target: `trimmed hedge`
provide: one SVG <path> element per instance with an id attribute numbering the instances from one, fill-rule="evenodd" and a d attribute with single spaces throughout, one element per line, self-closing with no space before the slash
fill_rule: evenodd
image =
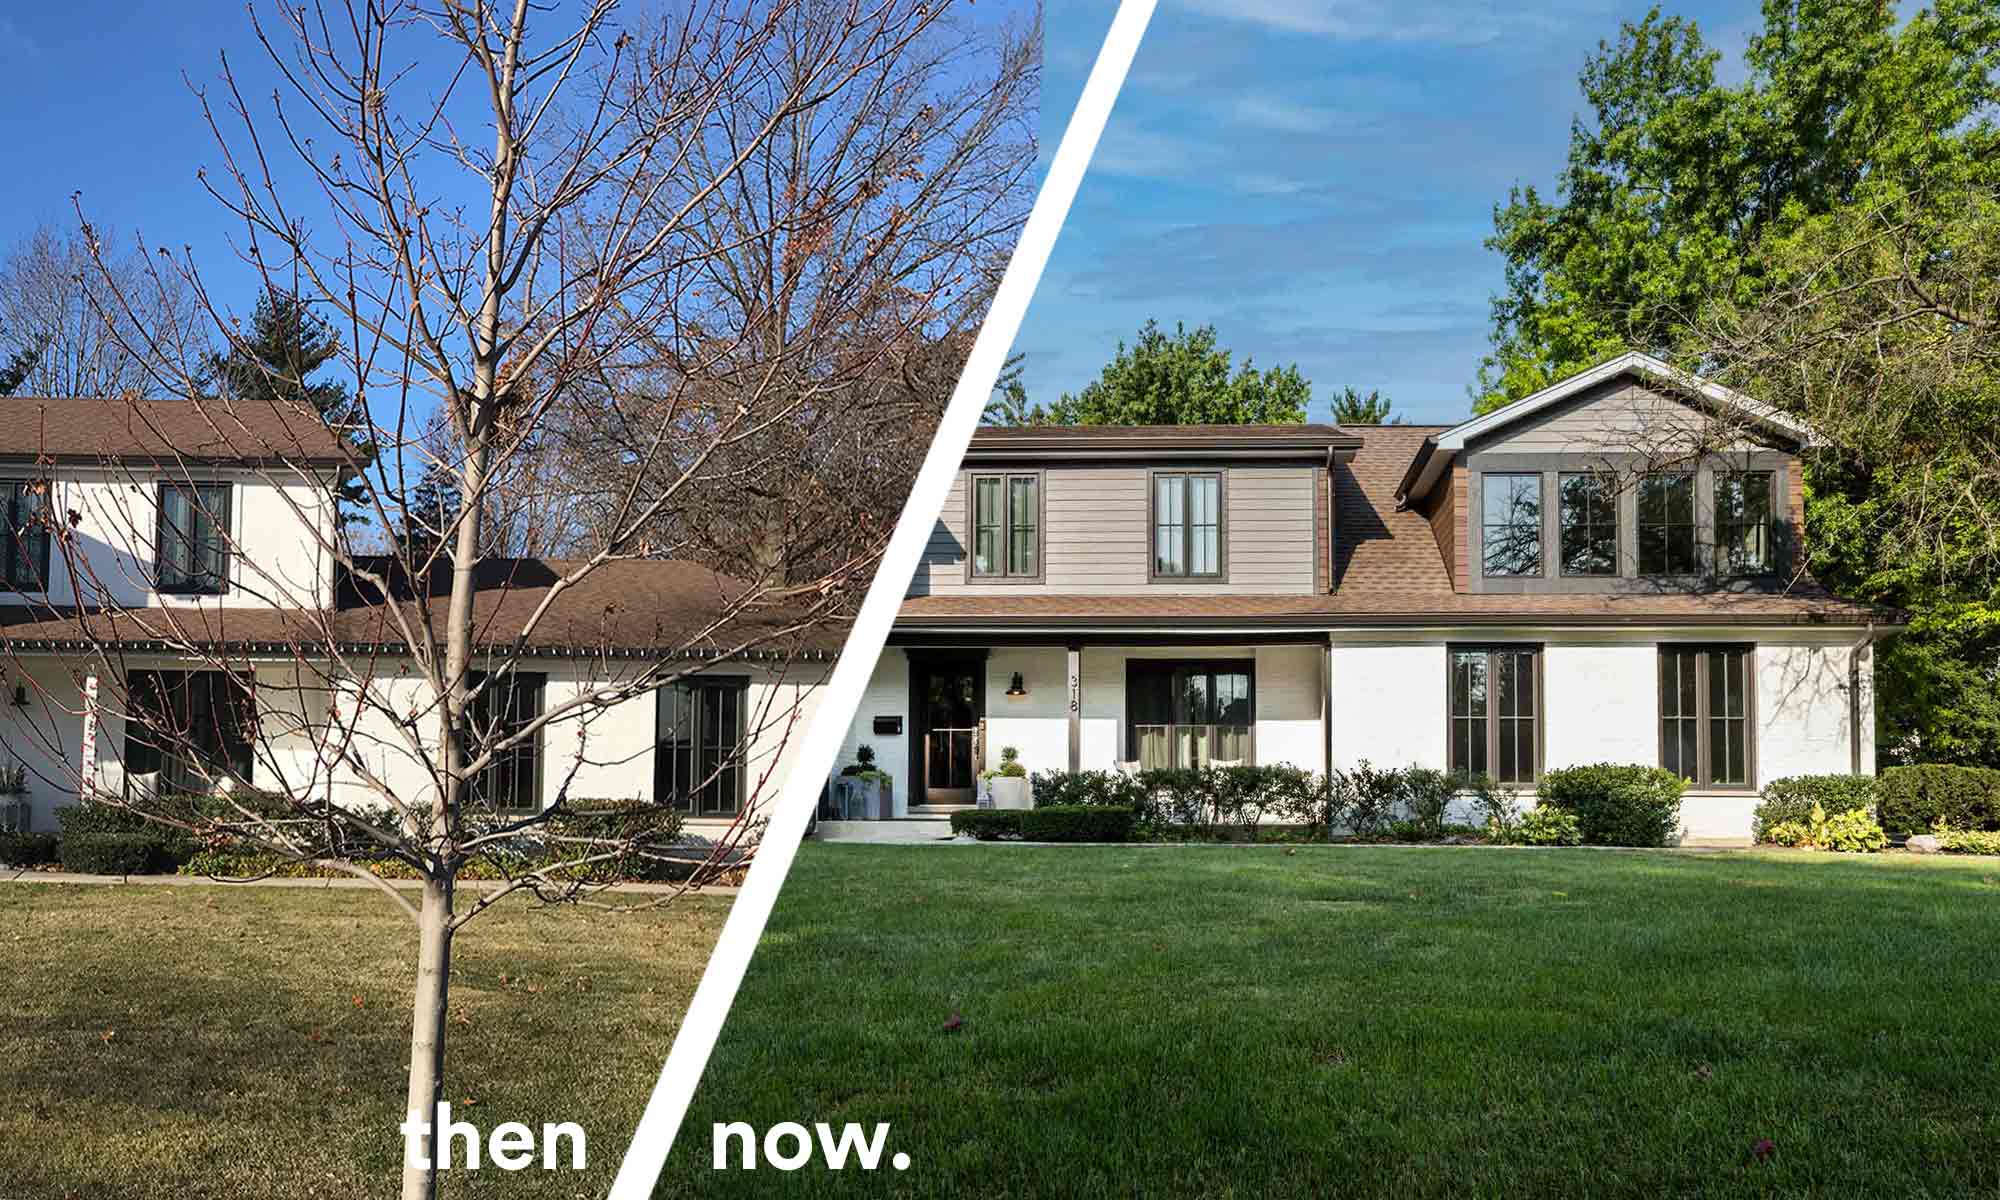
<path id="1" fill-rule="evenodd" d="M 1930 832 L 1939 821 L 1954 830 L 2000 831 L 2000 769 L 1928 764 L 1892 767 L 1883 771 L 1877 782 L 1877 806 L 1880 824 L 1890 835 L 1906 835 Z"/>
<path id="2" fill-rule="evenodd" d="M 59 847 L 56 835 L 45 833 L 0 833 L 0 863 L 16 867 L 28 867 L 49 865 L 59 861 Z"/>
<path id="3" fill-rule="evenodd" d="M 129 810 L 100 803 L 84 803 L 61 807 L 56 811 L 60 827 L 59 856 L 64 870 L 88 874 L 171 874 L 195 854 L 196 844 L 183 831 L 148 821 Z"/>
<path id="4" fill-rule="evenodd" d="M 1124 842 L 1130 840 L 1135 818 L 1132 808 L 1119 806 L 1064 805 L 1038 808 L 1019 813 L 1021 835 L 1025 840 L 1047 842 Z"/>
<path id="5" fill-rule="evenodd" d="M 1807 824 L 1816 804 L 1828 818 L 1859 809 L 1874 814 L 1877 801 L 1876 779 L 1869 776 L 1839 775 L 1790 776 L 1772 781 L 1761 790 L 1761 802 L 1755 810 L 1753 836 L 1757 842 L 1768 842 L 1771 828 L 1785 822 Z"/>
<path id="6" fill-rule="evenodd" d="M 970 835 L 978 840 L 991 841 L 1006 837 L 1017 837 L 1021 835 L 1024 812 L 1020 810 L 978 809 L 954 811 L 949 818 L 954 835 Z"/>
<path id="7" fill-rule="evenodd" d="M 1632 765 L 1598 764 L 1546 771 L 1537 788 L 1538 802 L 1576 814 L 1583 844 L 1662 848 L 1678 834 L 1680 801 L 1687 782 L 1676 773 L 1662 768 Z"/>

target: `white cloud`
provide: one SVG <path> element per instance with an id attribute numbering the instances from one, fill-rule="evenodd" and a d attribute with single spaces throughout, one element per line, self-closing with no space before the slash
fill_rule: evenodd
<path id="1" fill-rule="evenodd" d="M 1324 132 L 1349 120 L 1348 115 L 1336 110 L 1258 93 L 1250 93 L 1239 97 L 1232 105 L 1233 118 L 1240 124 L 1289 133 L 1313 133 Z"/>

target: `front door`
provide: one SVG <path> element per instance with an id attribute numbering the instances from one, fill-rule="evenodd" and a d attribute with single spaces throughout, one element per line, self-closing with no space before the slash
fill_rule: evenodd
<path id="1" fill-rule="evenodd" d="M 918 714 L 922 721 L 920 745 L 924 802 L 939 805 L 961 805 L 974 803 L 978 730 L 983 707 L 983 663 L 942 661 L 927 664 L 921 671 Z"/>

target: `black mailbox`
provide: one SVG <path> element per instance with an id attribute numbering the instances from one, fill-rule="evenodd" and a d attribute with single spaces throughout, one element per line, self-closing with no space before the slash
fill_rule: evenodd
<path id="1" fill-rule="evenodd" d="M 903 731 L 903 718 L 899 716 L 874 716 L 873 721 L 873 734 L 879 736 L 887 736 L 900 735 Z"/>

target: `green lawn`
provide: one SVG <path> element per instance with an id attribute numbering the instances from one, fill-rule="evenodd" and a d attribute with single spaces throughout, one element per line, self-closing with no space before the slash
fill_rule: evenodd
<path id="1" fill-rule="evenodd" d="M 0 886 L 0 1013 L 0 1197 L 92 1200 L 392 1196 L 399 1164 L 413 946 L 408 920 L 373 891 L 206 887 L 12 885 Z M 502 1121 L 576 1120 L 589 1134 L 589 1174 L 462 1172 L 449 1178 L 446 1197 L 603 1196 L 727 911 L 728 900 L 701 896 L 650 914 L 607 915 L 506 903 L 469 926 L 456 945 L 447 1074 L 453 1108 L 487 1128 Z"/>
<path id="2" fill-rule="evenodd" d="M 800 855 L 693 1106 L 659 1194 L 1383 1196 L 1970 1196 L 2000 1189 L 2000 861 L 1802 855 L 1306 847 L 917 848 L 807 845 Z M 909 1172 L 711 1172 L 712 1123 L 890 1121 L 890 1148 L 911 1154 Z M 1775 1154 L 1753 1162 L 1752 1147 L 1767 1138 Z"/>

